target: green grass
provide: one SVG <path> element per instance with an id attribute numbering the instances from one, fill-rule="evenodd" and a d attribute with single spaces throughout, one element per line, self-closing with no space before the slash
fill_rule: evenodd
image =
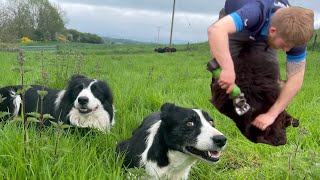
<path id="1" fill-rule="evenodd" d="M 319 72 L 320 64 L 318 60 L 320 52 L 308 52 L 307 68 L 303 88 L 287 109 L 290 114 L 300 120 L 300 128 L 287 128 L 287 144 L 279 147 L 250 143 L 238 130 L 232 120 L 222 115 L 209 104 L 211 76 L 206 69 L 206 64 L 210 56 L 207 44 L 192 45 L 192 51 L 187 51 L 184 45 L 177 46 L 178 52 L 170 54 L 153 53 L 154 45 L 94 45 L 72 44 L 64 46 L 62 50 L 65 54 L 56 55 L 51 53 L 45 54 L 43 58 L 39 53 L 26 53 L 26 66 L 33 70 L 25 74 L 25 79 L 28 84 L 34 84 L 41 76 L 41 57 L 45 60 L 46 70 L 49 74 L 50 81 L 49 87 L 62 89 L 71 75 L 78 70 L 77 65 L 80 58 L 84 59 L 79 72 L 93 78 L 106 80 L 110 85 L 113 91 L 116 111 L 116 123 L 110 134 L 99 133 L 94 135 L 89 134 L 84 137 L 78 134 L 63 133 L 59 140 L 58 153 L 54 156 L 55 143 L 58 136 L 55 129 L 49 128 L 44 131 L 41 139 L 35 128 L 28 128 L 29 140 L 25 146 L 23 142 L 23 128 L 10 123 L 1 125 L 0 132 L 0 179 L 126 179 L 127 175 L 121 167 L 121 157 L 117 157 L 115 153 L 116 143 L 126 138 L 130 137 L 132 130 L 138 127 L 144 117 L 154 111 L 158 111 L 163 102 L 171 102 L 183 107 L 198 107 L 207 111 L 215 120 L 216 127 L 228 137 L 228 143 L 219 163 L 210 165 L 199 161 L 192 169 L 189 179 L 319 179 L 320 175 L 320 134 L 318 128 L 320 124 L 320 117 Z M 17 66 L 15 53 L 0 52 L 1 65 L 0 70 L 0 86 L 20 84 L 20 75 L 10 69 Z M 284 53 L 279 53 L 282 75 L 285 67 Z M 26 146 L 27 154 L 23 153 Z M 78 54 L 83 53 L 83 58 Z"/>

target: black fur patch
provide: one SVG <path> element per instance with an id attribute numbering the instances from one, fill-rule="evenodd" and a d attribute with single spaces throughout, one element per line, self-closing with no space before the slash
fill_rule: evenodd
<path id="1" fill-rule="evenodd" d="M 233 120 L 243 135 L 253 142 L 258 143 L 263 143 L 276 146 L 286 144 L 286 129 L 293 122 L 298 125 L 298 120 L 294 119 L 285 111 L 279 114 L 274 123 L 268 127 L 265 131 L 261 131 L 250 123 L 259 115 L 268 111 L 270 107 L 274 104 L 280 93 L 280 89 L 279 80 L 280 72 L 278 64 L 269 60 L 269 59 L 250 49 L 250 46 L 246 46 L 240 53 L 239 57 L 232 57 L 234 64 L 236 75 L 236 83 L 244 94 L 248 104 L 251 106 L 251 110 L 244 115 L 240 116 L 235 113 L 232 101 L 225 92 L 225 90 L 221 89 L 216 80 L 212 78 L 211 88 L 212 96 L 211 102 L 219 111 Z"/>

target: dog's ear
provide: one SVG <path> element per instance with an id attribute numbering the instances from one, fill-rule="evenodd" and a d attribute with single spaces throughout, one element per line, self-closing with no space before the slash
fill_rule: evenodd
<path id="1" fill-rule="evenodd" d="M 72 74 L 71 80 L 72 80 L 83 78 L 87 78 L 83 75 L 75 74 L 73 76 Z"/>
<path id="2" fill-rule="evenodd" d="M 298 127 L 299 125 L 299 120 L 292 117 L 291 122 L 292 126 L 294 127 Z"/>
<path id="3" fill-rule="evenodd" d="M 164 120 L 168 118 L 168 117 L 175 107 L 175 105 L 171 103 L 164 103 L 161 107 L 160 111 L 161 110 L 160 116 L 161 120 Z"/>
<path id="4" fill-rule="evenodd" d="M 294 127 L 298 127 L 299 125 L 299 120 L 291 116 L 290 115 L 289 119 L 291 123 L 289 124 L 292 125 Z"/>
<path id="5" fill-rule="evenodd" d="M 289 114 L 287 113 L 289 112 L 284 111 L 283 112 L 285 115 L 286 120 L 285 123 L 285 127 L 287 127 L 291 125 L 294 127 L 298 127 L 299 125 L 299 120 L 293 117 Z"/>

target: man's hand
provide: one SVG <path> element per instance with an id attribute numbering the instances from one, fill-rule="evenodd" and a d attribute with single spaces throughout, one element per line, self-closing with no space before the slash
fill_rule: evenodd
<path id="1" fill-rule="evenodd" d="M 263 114 L 261 114 L 255 118 L 255 120 L 251 122 L 251 124 L 260 129 L 263 131 L 275 121 L 276 117 L 273 116 L 267 113 Z"/>
<path id="2" fill-rule="evenodd" d="M 235 82 L 235 74 L 234 70 L 224 70 L 222 69 L 218 82 L 218 83 L 222 89 L 225 89 L 227 94 L 230 94 L 232 92 Z"/>
<path id="3" fill-rule="evenodd" d="M 255 119 L 251 124 L 262 130 L 264 130 L 275 121 L 276 117 L 287 107 L 290 102 L 295 96 L 302 86 L 304 74 L 304 70 L 302 70 L 289 77 L 287 81 L 283 87 L 280 93 L 280 95 L 276 101 L 268 111 L 267 113 L 259 115 Z"/>

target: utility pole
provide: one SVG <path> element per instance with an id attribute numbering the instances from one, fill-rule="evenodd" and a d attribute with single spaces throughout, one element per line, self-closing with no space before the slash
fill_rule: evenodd
<path id="1" fill-rule="evenodd" d="M 175 5 L 175 0 L 173 0 L 173 7 L 172 16 L 171 27 L 170 38 L 170 42 L 169 46 L 171 49 L 172 43 L 172 35 L 173 29 L 174 19 Z"/>
<path id="2" fill-rule="evenodd" d="M 161 27 L 156 27 L 158 31 L 157 43 L 160 44 L 159 42 L 159 38 L 160 30 Z"/>

